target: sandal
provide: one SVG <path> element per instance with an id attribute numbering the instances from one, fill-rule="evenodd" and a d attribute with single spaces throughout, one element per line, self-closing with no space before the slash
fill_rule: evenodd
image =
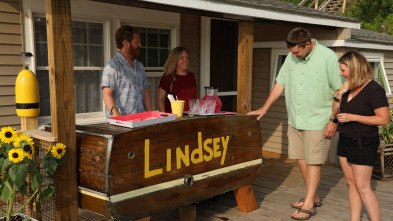
<path id="1" fill-rule="evenodd" d="M 298 204 L 303 202 L 303 204 L 305 200 L 303 199 L 305 198 L 301 198 L 298 202 L 294 202 L 296 203 L 289 205 L 293 208 L 298 209 L 302 208 L 300 207 L 302 206 L 295 206 L 294 204 Z M 314 202 L 314 207 L 318 207 L 322 206 L 322 200 L 318 201 L 320 202 Z"/>
<path id="2" fill-rule="evenodd" d="M 316 210 L 315 208 L 313 212 L 312 212 L 309 210 L 299 208 L 297 212 L 300 213 L 304 213 L 309 215 L 305 217 L 294 217 L 292 214 L 291 217 L 292 219 L 297 220 L 307 220 L 316 214 Z"/>

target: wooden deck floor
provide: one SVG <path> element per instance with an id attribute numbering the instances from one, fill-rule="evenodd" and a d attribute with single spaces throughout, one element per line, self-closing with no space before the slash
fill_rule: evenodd
<path id="1" fill-rule="evenodd" d="M 302 180 L 300 172 L 295 161 L 283 157 L 279 157 L 264 153 L 263 158 L 263 164 L 261 176 L 253 183 L 254 192 L 259 208 L 249 213 L 239 213 L 234 195 L 232 191 L 221 195 L 215 199 L 206 200 L 196 204 L 197 214 L 196 220 L 201 221 L 223 221 L 234 220 L 238 221 L 291 220 L 290 215 L 294 210 L 289 204 L 305 196 L 305 186 Z M 310 219 L 316 221 L 336 221 L 341 220 L 345 221 L 350 220 L 346 181 L 340 168 L 338 167 L 324 165 L 322 168 L 322 177 L 318 191 L 323 201 L 323 206 L 317 209 L 317 214 Z M 383 181 L 372 179 L 372 186 L 376 193 L 381 205 L 382 220 L 393 220 L 393 180 L 387 181 Z M 151 216 L 151 221 L 166 221 L 179 220 L 177 209 Z M 80 209 L 79 212 L 79 220 L 100 221 L 108 220 L 107 218 L 100 216 L 89 211 Z M 363 207 L 362 220 L 369 220 L 365 210 Z"/>

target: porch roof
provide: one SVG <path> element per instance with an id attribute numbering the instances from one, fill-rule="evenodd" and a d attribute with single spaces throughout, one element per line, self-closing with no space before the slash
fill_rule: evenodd
<path id="1" fill-rule="evenodd" d="M 143 2 L 163 5 L 204 11 L 218 13 L 222 13 L 223 17 L 232 18 L 239 18 L 247 20 L 252 20 L 263 19 L 299 23 L 337 27 L 360 29 L 360 25 L 361 21 L 359 20 L 321 11 L 277 0 L 173 0 L 169 1 L 165 0 L 141 0 L 138 2 Z M 111 2 L 115 4 L 116 0 Z"/>
<path id="2" fill-rule="evenodd" d="M 393 36 L 391 35 L 379 33 L 362 29 L 352 29 L 351 32 L 351 39 L 354 40 L 372 43 L 385 44 L 393 45 Z"/>

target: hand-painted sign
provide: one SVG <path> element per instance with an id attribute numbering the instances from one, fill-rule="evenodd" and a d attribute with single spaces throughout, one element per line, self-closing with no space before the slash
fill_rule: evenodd
<path id="1" fill-rule="evenodd" d="M 226 154 L 229 141 L 229 136 L 222 136 L 203 140 L 202 133 L 198 132 L 197 144 L 198 148 L 194 149 L 190 154 L 190 147 L 188 144 L 183 147 L 185 148 L 179 147 L 176 148 L 175 156 L 176 164 L 176 169 L 181 169 L 183 163 L 186 167 L 190 166 L 190 160 L 192 164 L 197 164 L 210 161 L 214 158 L 221 157 L 221 165 L 224 165 L 225 161 Z M 163 174 L 163 168 L 158 169 L 150 170 L 149 166 L 150 160 L 150 140 L 146 138 L 145 143 L 145 170 L 144 177 L 147 178 L 162 174 Z M 166 171 L 172 171 L 172 149 L 166 149 L 167 162 L 166 167 Z"/>

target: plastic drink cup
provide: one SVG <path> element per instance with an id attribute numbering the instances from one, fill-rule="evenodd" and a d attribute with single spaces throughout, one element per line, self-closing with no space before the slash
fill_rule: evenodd
<path id="1" fill-rule="evenodd" d="M 200 100 L 196 99 L 190 99 L 189 101 L 189 105 L 190 109 L 193 113 L 194 114 L 199 114 L 199 112 Z"/>
<path id="2" fill-rule="evenodd" d="M 198 113 L 202 115 L 206 115 L 207 111 L 207 104 L 206 100 L 200 100 L 200 104 L 198 108 Z"/>
<path id="3" fill-rule="evenodd" d="M 177 117 L 179 117 L 183 116 L 184 105 L 185 101 L 183 100 L 178 100 L 174 102 L 171 102 L 171 106 L 172 112 L 173 114 L 177 114 Z"/>
<path id="4" fill-rule="evenodd" d="M 214 114 L 215 112 L 216 104 L 216 100 L 206 100 L 206 111 L 208 115 Z"/>

